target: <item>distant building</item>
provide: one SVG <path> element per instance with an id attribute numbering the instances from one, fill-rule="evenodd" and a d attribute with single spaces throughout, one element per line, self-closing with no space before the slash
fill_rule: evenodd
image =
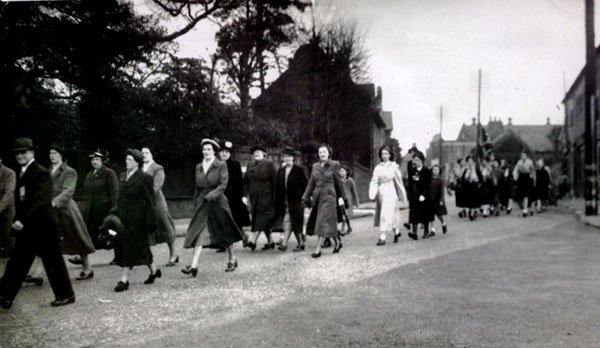
<path id="1" fill-rule="evenodd" d="M 546 163 L 551 165 L 560 162 L 560 143 L 562 139 L 562 126 L 551 125 L 548 117 L 545 125 L 514 125 L 509 117 L 506 126 L 500 119 L 490 119 L 487 125 L 481 125 L 483 136 L 491 146 L 497 159 L 505 159 L 514 164 L 518 159 L 521 151 L 526 151 L 535 159 L 543 157 Z M 445 165 L 455 163 L 458 158 L 463 158 L 474 153 L 477 142 L 477 125 L 475 117 L 470 125 L 463 124 L 455 142 L 442 140 L 442 160 Z M 433 164 L 439 163 L 439 145 L 440 141 L 439 134 L 435 134 L 427 151 L 428 163 Z M 482 147 L 484 139 L 480 140 Z"/>
<path id="2" fill-rule="evenodd" d="M 392 114 L 382 110 L 382 90 L 371 84 L 357 85 L 351 80 L 349 68 L 329 59 L 316 42 L 311 42 L 300 47 L 289 62 L 289 68 L 258 97 L 252 103 L 253 115 L 267 120 L 276 119 L 283 121 L 293 142 L 293 146 L 299 148 L 308 143 L 329 143 L 333 148 L 333 158 L 344 162 L 352 167 L 361 200 L 367 200 L 368 186 L 372 170 L 378 162 L 377 152 L 382 145 L 391 143 L 391 133 L 393 129 Z"/>

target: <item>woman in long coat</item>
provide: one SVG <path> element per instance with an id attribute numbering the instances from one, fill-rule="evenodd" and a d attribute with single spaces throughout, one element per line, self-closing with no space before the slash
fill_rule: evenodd
<path id="1" fill-rule="evenodd" d="M 228 174 L 228 183 L 224 193 L 228 200 L 232 215 L 238 227 L 242 230 L 244 226 L 250 226 L 250 219 L 248 210 L 246 206 L 243 202 L 244 190 L 244 184 L 242 171 L 240 162 L 231 158 L 231 156 L 233 149 L 233 144 L 226 140 L 221 147 L 219 153 L 220 159 L 227 164 Z"/>
<path id="2" fill-rule="evenodd" d="M 233 243 L 241 240 L 245 241 L 245 236 L 237 226 L 232 216 L 227 198 L 223 195 L 228 182 L 227 164 L 215 158 L 215 154 L 220 146 L 212 139 L 202 139 L 202 145 L 203 161 L 196 166 L 195 173 L 194 202 L 194 212 L 185 237 L 184 248 L 194 248 L 192 263 L 181 271 L 185 274 L 190 274 L 195 277 L 198 271 L 197 267 L 203 246 L 214 248 L 225 247 L 229 254 L 229 260 L 227 264 L 226 272 L 234 271 L 237 267 L 238 263 L 233 251 Z"/>
<path id="3" fill-rule="evenodd" d="M 318 242 L 315 251 L 311 256 L 316 258 L 321 256 L 321 249 L 322 243 L 325 238 L 330 238 L 335 242 L 333 253 L 338 253 L 342 246 L 337 227 L 337 205 L 342 204 L 347 205 L 347 199 L 345 190 L 339 173 L 340 163 L 331 159 L 332 149 L 327 144 L 321 144 L 318 149 L 319 162 L 314 164 L 312 169 L 310 178 L 302 199 L 306 206 L 312 207 L 306 227 L 307 235 L 318 235 Z"/>
<path id="4" fill-rule="evenodd" d="M 431 181 L 430 194 L 432 205 L 434 211 L 434 215 L 439 219 L 442 225 L 442 230 L 444 234 L 447 233 L 447 226 L 444 220 L 443 216 L 447 215 L 447 210 L 445 202 L 444 193 L 444 180 L 440 177 L 441 171 L 440 166 L 436 164 L 431 168 L 432 176 Z M 432 219 L 432 225 L 431 229 L 432 233 L 435 233 L 433 226 L 434 221 Z"/>
<path id="5" fill-rule="evenodd" d="M 141 169 L 143 165 L 143 157 L 140 151 L 136 149 L 127 149 L 125 158 L 126 172 L 121 175 L 120 188 L 120 193 L 115 214 L 122 222 L 124 230 L 115 247 L 115 263 L 122 268 L 122 276 L 114 290 L 118 292 L 127 290 L 129 286 L 128 278 L 129 272 L 134 266 L 143 265 L 148 267 L 151 273 L 143 284 L 153 284 L 156 278 L 161 278 L 161 271 L 154 266 L 152 253 L 150 249 L 149 236 L 157 228 L 157 221 L 154 206 L 153 179 Z"/>
<path id="6" fill-rule="evenodd" d="M 143 170 L 153 178 L 153 186 L 155 205 L 155 210 L 157 218 L 157 226 L 156 231 L 150 235 L 150 245 L 166 243 L 169 248 L 169 260 L 166 266 L 174 266 L 179 260 L 174 243 L 176 235 L 175 225 L 174 221 L 169 212 L 166 200 L 162 191 L 162 187 L 165 181 L 165 172 L 163 167 L 154 161 L 152 152 L 148 146 L 144 146 L 141 150 L 143 157 Z"/>
<path id="7" fill-rule="evenodd" d="M 417 232 L 419 223 L 424 225 L 424 233 L 423 238 L 429 238 L 436 234 L 429 232 L 429 223 L 434 219 L 434 212 L 430 194 L 431 182 L 431 171 L 423 165 L 424 157 L 420 151 L 412 155 L 415 167 L 412 173 L 409 188 L 409 223 L 412 224 L 412 232 L 407 235 L 414 240 L 418 240 Z"/>
<path id="8" fill-rule="evenodd" d="M 304 209 L 302 205 L 302 196 L 306 188 L 308 180 L 302 167 L 294 164 L 295 149 L 286 146 L 283 151 L 282 157 L 283 161 L 283 165 L 278 171 L 278 175 L 275 199 L 275 225 L 281 225 L 284 231 L 284 235 L 279 250 L 283 251 L 287 250 L 288 242 L 292 230 L 299 245 L 292 251 L 302 251 L 305 249 L 303 235 Z"/>
<path id="9" fill-rule="evenodd" d="M 407 197 L 402 179 L 402 174 L 398 165 L 393 160 L 393 152 L 389 146 L 385 145 L 379 149 L 379 157 L 381 162 L 375 167 L 369 188 L 369 198 L 376 201 L 376 209 L 374 226 L 380 226 L 380 236 L 377 245 L 381 246 L 385 244 L 386 232 L 394 232 L 394 243 L 397 243 L 400 236 L 399 228 L 400 220 L 400 201 L 407 202 Z"/>
<path id="10" fill-rule="evenodd" d="M 57 230 L 58 230 L 62 253 L 69 255 L 79 255 L 82 262 L 82 270 L 76 280 L 83 280 L 93 278 L 94 274 L 89 261 L 88 255 L 95 251 L 92 240 L 79 209 L 73 198 L 75 192 L 77 181 L 77 172 L 63 161 L 63 155 L 64 151 L 60 146 L 52 145 L 49 154 L 51 165 L 50 172 L 52 177 L 53 193 L 52 205 L 56 208 L 58 220 Z"/>
<path id="11" fill-rule="evenodd" d="M 266 149 L 261 146 L 255 146 L 250 149 L 253 154 L 254 161 L 249 164 L 244 179 L 245 191 L 250 202 L 252 226 L 251 227 L 252 235 L 247 245 L 253 250 L 255 249 L 258 237 L 260 232 L 264 232 L 267 238 L 267 243 L 262 250 L 274 249 L 275 245 L 271 236 L 271 229 L 273 222 L 275 193 L 277 177 L 277 171 L 273 162 L 265 159 Z"/>
<path id="12" fill-rule="evenodd" d="M 544 160 L 540 158 L 536 162 L 535 179 L 536 177 L 535 183 L 534 194 L 536 202 L 536 208 L 538 213 L 545 209 L 550 197 L 551 178 L 550 173 L 548 167 L 544 165 Z"/>

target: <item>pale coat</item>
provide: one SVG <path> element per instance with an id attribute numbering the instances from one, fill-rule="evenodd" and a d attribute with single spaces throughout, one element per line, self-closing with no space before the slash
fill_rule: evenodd
<path id="1" fill-rule="evenodd" d="M 402 174 L 399 167 L 396 162 L 390 161 L 386 163 L 381 163 L 376 166 L 369 187 L 369 198 L 376 201 L 376 210 L 374 222 L 374 226 L 379 226 L 381 231 L 391 231 L 395 228 L 400 227 L 400 202 L 408 202 L 407 196 L 402 179 Z"/>
<path id="2" fill-rule="evenodd" d="M 306 231 L 308 235 L 316 235 L 326 237 L 337 237 L 337 198 L 342 197 L 347 206 L 347 200 L 346 191 L 343 185 L 342 178 L 339 173 L 340 165 L 338 161 L 328 160 L 322 167 L 320 163 L 313 164 L 311 175 L 302 199 L 307 205 L 311 205 L 312 207 L 307 224 Z"/>
<path id="3" fill-rule="evenodd" d="M 61 166 L 51 173 L 52 181 L 52 202 L 57 211 L 58 223 L 57 227 L 62 253 L 70 255 L 81 254 L 86 255 L 95 251 L 93 244 L 86 225 L 80 212 L 78 205 L 73 199 L 77 182 L 77 172 L 65 163 L 62 163 Z"/>
<path id="4" fill-rule="evenodd" d="M 155 204 L 155 209 L 157 221 L 157 227 L 155 233 L 150 233 L 150 244 L 154 245 L 162 243 L 172 243 L 175 239 L 176 233 L 174 221 L 168 210 L 167 202 L 162 191 L 162 187 L 165 181 L 165 172 L 163 167 L 154 162 L 146 168 L 145 173 L 149 174 L 153 179 L 153 185 Z"/>

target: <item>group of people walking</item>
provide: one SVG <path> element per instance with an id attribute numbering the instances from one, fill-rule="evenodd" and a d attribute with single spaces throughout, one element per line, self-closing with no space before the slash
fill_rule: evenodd
<path id="1" fill-rule="evenodd" d="M 456 206 L 460 208 L 459 217 L 464 218 L 468 217 L 473 222 L 481 212 L 483 217 L 498 216 L 503 209 L 509 215 L 513 208 L 514 201 L 522 208 L 521 216 L 525 217 L 533 215 L 534 211 L 542 212 L 552 200 L 552 182 L 549 168 L 544 164 L 544 160 L 540 158 L 535 163 L 531 160 L 526 152 L 522 152 L 518 161 L 513 168 L 505 159 L 497 160 L 493 154 L 484 157 L 480 163 L 474 157 L 468 156 L 464 159 L 459 159 L 454 168 L 450 187 L 455 191 Z"/>
<path id="2" fill-rule="evenodd" d="M 165 267 L 178 265 L 180 257 L 174 244 L 176 232 L 162 189 L 165 179 L 165 169 L 155 162 L 150 146 L 126 150 L 124 154 L 125 170 L 119 177 L 108 165 L 108 153 L 98 150 L 88 155 L 92 168 L 84 180 L 82 210 L 73 199 L 77 183 L 77 172 L 66 163 L 64 148 L 53 144 L 49 150 L 50 169 L 46 169 L 35 161 L 35 150 L 31 138 L 17 138 L 13 151 L 21 172 L 17 175 L 0 162 L 0 243 L 0 257 L 10 257 L 0 284 L 0 307 L 9 309 L 23 282 L 44 283 L 39 274 L 43 265 L 55 296 L 52 307 L 75 303 L 75 296 L 62 254 L 73 255 L 67 260 L 82 267 L 75 280 L 86 281 L 95 277 L 89 255 L 100 249 L 115 249 L 112 264 L 121 267 L 121 276 L 113 290 L 119 292 L 129 290 L 129 272 L 136 266 L 146 266 L 150 272 L 143 284 L 152 284 L 163 275 L 155 262 L 150 246 L 166 243 L 170 251 Z M 232 158 L 233 143 L 202 139 L 203 160 L 195 166 L 194 209 L 182 246 L 193 250 L 191 261 L 180 271 L 196 278 L 202 248 L 213 248 L 228 254 L 225 272 L 235 272 L 239 262 L 232 246 L 238 241 L 254 252 L 260 234 L 264 232 L 267 242 L 261 249 L 286 251 L 292 233 L 297 243 L 294 252 L 304 252 L 306 236 L 318 236 L 312 258 L 321 257 L 323 247 L 332 247 L 334 255 L 342 251 L 342 236 L 351 232 L 350 218 L 359 200 L 349 168 L 332 159 L 333 149 L 327 144 L 318 145 L 318 159 L 309 170 L 296 164 L 297 151 L 289 147 L 283 148 L 280 166 L 268 160 L 266 147 L 258 146 L 251 147 L 252 159 L 243 175 L 240 163 Z M 378 152 L 380 163 L 375 167 L 369 188 L 369 198 L 376 202 L 375 226 L 379 227 L 378 246 L 385 245 L 388 233 L 398 242 L 402 224 L 410 230 L 408 237 L 418 241 L 419 226 L 424 230 L 422 239 L 436 235 L 431 226 L 436 215 L 442 224 L 443 234 L 448 231 L 443 217 L 447 214 L 444 197 L 444 184 L 439 166 L 425 167 L 424 155 L 415 148 L 408 150 L 413 159 L 408 163 L 405 181 L 390 146 L 383 146 Z M 467 158 L 465 167 L 457 171 L 453 182 L 458 206 L 465 209 L 461 213 L 474 219 L 481 204 L 485 204 L 485 214 L 496 212 L 503 203 L 510 212 L 512 198 L 524 198 L 524 215 L 533 191 L 539 200 L 545 199 L 535 188 L 545 183 L 544 174 L 535 170 L 531 161 L 525 155 L 512 171 L 503 163 L 495 167 L 493 159 L 476 166 L 472 158 Z M 505 181 L 514 177 L 517 187 L 514 197 L 504 189 Z M 409 206 L 408 222 L 403 222 L 400 211 Z M 311 208 L 308 220 L 304 224 L 304 208 Z M 272 239 L 275 231 L 283 233 L 277 243 Z M 242 230 L 249 227 L 248 235 Z"/>

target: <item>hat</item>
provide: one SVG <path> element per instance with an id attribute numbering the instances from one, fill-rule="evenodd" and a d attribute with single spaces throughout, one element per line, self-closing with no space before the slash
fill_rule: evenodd
<path id="1" fill-rule="evenodd" d="M 233 150 L 233 143 L 230 141 L 223 141 L 220 146 L 220 150 L 226 150 L 230 152 L 234 151 Z"/>
<path id="2" fill-rule="evenodd" d="M 413 154 L 413 158 L 418 157 L 421 161 L 425 161 L 425 158 L 423 153 L 419 151 L 418 151 Z"/>
<path id="3" fill-rule="evenodd" d="M 140 167 L 143 166 L 143 157 L 142 152 L 136 149 L 130 149 L 132 148 L 125 150 L 125 155 L 131 155 L 136 162 L 138 163 Z"/>
<path id="4" fill-rule="evenodd" d="M 32 140 L 29 138 L 20 137 L 22 138 L 16 138 L 14 142 L 14 146 L 12 150 L 12 152 L 18 152 L 28 150 L 33 150 L 34 148 Z"/>
<path id="5" fill-rule="evenodd" d="M 56 144 L 52 144 L 49 148 L 49 150 L 54 150 L 62 155 L 64 155 L 64 148 L 61 146 L 55 143 Z"/>
<path id="6" fill-rule="evenodd" d="M 282 150 L 282 154 L 284 154 L 292 156 L 296 156 L 296 150 L 294 148 L 287 146 Z"/>
<path id="7" fill-rule="evenodd" d="M 260 150 L 264 152 L 265 153 L 267 152 L 266 148 L 263 146 L 259 145 L 255 145 L 250 148 L 250 152 L 253 153 L 257 150 Z"/>
<path id="8" fill-rule="evenodd" d="M 93 153 L 88 156 L 90 158 L 99 157 L 97 158 L 105 159 L 108 155 L 108 153 L 104 153 L 99 149 L 98 149 L 93 152 Z"/>
<path id="9" fill-rule="evenodd" d="M 201 145 L 203 146 L 206 144 L 211 144 L 213 147 L 215 151 L 219 150 L 220 148 L 219 144 L 214 140 L 208 138 L 204 138 L 203 140 L 202 138 Z"/>

